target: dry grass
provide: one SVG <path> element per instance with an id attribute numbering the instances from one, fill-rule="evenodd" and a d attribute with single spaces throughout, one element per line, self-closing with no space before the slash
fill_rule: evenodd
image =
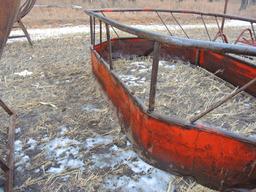
<path id="1" fill-rule="evenodd" d="M 2 91 L 0 97 L 16 110 L 18 115 L 18 119 L 17 128 L 21 130 L 16 134 L 16 141 L 22 142 L 22 152 L 25 155 L 19 155 L 16 151 L 15 191 L 94 191 L 100 185 L 105 174 L 113 170 L 96 170 L 93 172 L 86 170 L 82 172 L 78 169 L 68 169 L 63 172 L 58 174 L 54 174 L 47 172 L 50 167 L 56 167 L 56 159 L 47 157 L 47 152 L 44 147 L 53 139 L 63 137 L 79 141 L 82 143 L 88 138 L 98 135 L 112 135 L 115 141 L 118 142 L 124 138 L 120 131 L 119 125 L 114 112 L 111 107 L 103 96 L 98 85 L 91 72 L 89 63 L 88 36 L 77 35 L 72 37 L 34 42 L 33 49 L 25 42 L 8 45 L 1 60 L 0 83 Z M 89 152 L 81 148 L 78 155 L 83 156 L 84 164 L 89 167 L 92 151 Z M 32 76 L 20 77 L 13 73 L 26 70 L 33 72 Z M 23 163 L 28 165 L 20 170 L 17 163 L 27 155 L 30 160 Z M 82 107 L 90 104 L 96 106 L 98 110 L 88 112 Z M 37 141 L 37 147 L 32 151 L 28 143 L 31 138 Z M 68 130 L 64 135 L 60 135 L 60 128 L 65 125 Z M 93 149 L 95 154 L 99 151 L 103 151 L 105 146 L 99 146 Z M 1 115 L 1 120 L 7 118 Z M 69 178 L 65 181 L 66 174 Z"/>
<path id="2" fill-rule="evenodd" d="M 101 90 L 91 71 L 89 53 L 89 37 L 84 35 L 76 34 L 76 35 L 54 39 L 43 40 L 34 42 L 33 48 L 26 43 L 28 42 L 8 44 L 1 60 L 0 80 L 1 98 L 16 110 L 18 117 L 16 140 L 16 144 L 21 143 L 15 147 L 15 191 L 82 191 L 109 191 L 104 188 L 103 182 L 108 178 L 117 177 L 131 177 L 137 179 L 143 174 L 133 173 L 131 170 L 124 162 L 135 160 L 128 158 L 123 161 L 119 162 L 112 167 L 104 168 L 94 168 L 93 156 L 99 156 L 110 153 L 114 156 L 119 155 L 114 153 L 109 152 L 112 147 L 116 146 L 123 151 L 132 151 L 132 146 L 127 145 L 126 137 L 120 131 L 120 127 L 115 112 Z M 59 173 L 52 173 L 48 171 L 52 168 L 57 168 L 62 157 L 64 159 L 75 158 L 83 161 L 85 169 L 75 168 L 67 168 L 63 171 Z M 59 143 L 57 147 L 52 149 L 57 151 L 65 147 L 69 156 L 64 155 L 56 158 L 56 154 L 49 155 L 49 148 L 46 148 L 53 140 L 62 138 L 66 138 L 70 140 L 74 140 L 79 143 Z M 95 138 L 97 136 L 109 136 L 113 137 L 113 142 L 109 144 L 99 144 L 87 151 L 83 146 L 87 139 Z M 29 76 L 23 77 L 13 74 L 25 70 L 34 73 Z M 29 141 L 32 139 L 36 141 L 36 146 L 32 149 Z M 69 153 L 68 150 L 74 150 L 77 146 L 79 149 L 78 153 Z M 0 121 L 6 121 L 6 116 L 1 116 Z M 102 162 L 108 162 L 110 159 L 103 159 Z M 63 127 L 67 130 L 63 133 Z M 17 149 L 20 145 L 21 150 Z M 118 188 L 113 191 L 119 191 Z"/>
<path id="3" fill-rule="evenodd" d="M 75 5 L 79 5 L 83 7 L 83 9 L 98 8 L 146 8 L 144 7 L 151 8 L 178 9 L 189 9 L 207 12 L 222 13 L 224 1 L 218 1 L 210 3 L 206 0 L 197 0 L 196 4 L 193 0 L 186 0 L 182 2 L 174 1 L 166 1 L 168 0 L 160 1 L 156 1 L 138 0 L 135 2 L 124 0 L 117 0 L 115 4 L 108 0 L 94 1 L 91 3 L 88 1 L 77 0 L 77 1 L 72 0 L 62 1 L 57 0 L 53 1 L 45 0 L 38 0 L 36 4 L 52 5 L 65 6 L 68 8 L 47 8 L 35 7 L 32 11 L 24 20 L 26 24 L 30 27 L 54 26 L 67 25 L 88 24 L 88 17 L 81 10 L 77 10 L 70 8 L 72 4 Z M 238 15 L 249 17 L 255 17 L 254 11 L 255 13 L 256 6 L 250 6 L 247 10 L 243 11 L 239 11 L 240 2 L 239 0 L 235 0 L 230 3 L 228 11 L 229 14 Z M 149 14 L 133 14 L 132 18 L 126 15 L 123 21 L 127 21 L 130 23 L 139 23 L 146 20 L 148 23 L 153 22 L 159 22 L 155 15 Z M 119 14 L 113 14 L 113 18 L 119 18 Z"/>
<path id="4" fill-rule="evenodd" d="M 199 67 L 194 66 L 176 59 L 170 60 L 169 59 L 165 61 L 160 61 L 156 99 L 156 112 L 168 116 L 174 116 L 188 120 L 193 116 L 205 110 L 210 106 L 231 93 L 235 88 L 231 85 L 218 78 L 214 75 Z M 255 112 L 256 108 L 256 101 L 254 97 L 244 93 L 237 96 L 227 102 L 204 117 L 198 122 L 202 122 L 211 126 L 219 127 L 246 136 L 251 136 L 256 134 L 256 116 Z M 121 59 L 115 61 L 114 66 L 120 77 L 129 87 L 136 96 L 144 102 L 145 106 L 148 106 L 150 76 L 152 61 L 151 57 L 145 58 L 135 58 L 132 60 Z"/>

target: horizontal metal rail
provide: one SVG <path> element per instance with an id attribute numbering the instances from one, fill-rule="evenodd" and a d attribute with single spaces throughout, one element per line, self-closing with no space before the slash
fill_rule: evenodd
<path id="1" fill-rule="evenodd" d="M 144 8 L 146 9 L 142 9 L 138 8 L 140 9 L 91 9 L 85 10 L 86 13 L 91 12 L 96 12 L 94 13 L 103 12 L 141 12 L 150 12 L 174 13 L 199 15 L 217 17 L 229 19 L 236 20 L 244 21 L 252 23 L 256 23 L 256 19 L 242 17 L 230 15 L 214 13 L 207 13 L 198 11 L 184 10 L 175 10 L 157 9 L 150 9 Z"/>
<path id="2" fill-rule="evenodd" d="M 144 38 L 166 44 L 171 44 L 186 47 L 202 48 L 218 52 L 225 53 L 229 53 L 240 54 L 245 55 L 256 56 L 256 47 L 245 45 L 247 46 L 241 45 L 229 44 L 225 43 L 202 40 L 191 39 L 183 38 L 175 36 L 164 35 L 154 32 L 152 32 L 122 24 L 114 20 L 101 15 L 102 12 L 124 12 L 149 11 L 153 12 L 158 11 L 156 12 L 179 13 L 184 13 L 197 14 L 201 16 L 205 15 L 217 17 L 223 17 L 233 19 L 238 19 L 244 21 L 251 22 L 256 22 L 256 20 L 243 18 L 241 17 L 231 16 L 220 14 L 216 14 L 197 12 L 192 11 L 176 10 L 172 10 L 150 9 L 113 9 L 109 10 L 105 9 L 98 10 L 84 10 L 88 15 L 98 19 L 103 22 L 115 28 L 128 33 L 132 34 L 141 38 Z"/>

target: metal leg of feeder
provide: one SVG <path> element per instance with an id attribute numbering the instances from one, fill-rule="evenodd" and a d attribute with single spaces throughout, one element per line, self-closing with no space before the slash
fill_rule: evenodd
<path id="1" fill-rule="evenodd" d="M 252 22 L 251 23 L 251 28 L 254 36 L 254 40 L 256 40 L 256 35 L 254 26 Z"/>
<path id="2" fill-rule="evenodd" d="M 149 101 L 148 112 L 150 112 L 154 111 L 155 103 L 156 88 L 157 84 L 157 78 L 158 72 L 159 60 L 160 44 L 159 42 L 155 42 L 154 45 L 153 61 L 152 68 L 151 77 L 150 90 Z"/>
<path id="3" fill-rule="evenodd" d="M 10 192 L 12 192 L 13 187 L 14 171 L 14 146 L 15 134 L 15 130 L 16 114 L 14 113 L 11 117 L 11 124 L 9 128 L 8 137 L 7 149 L 8 149 L 7 161 L 9 166 L 9 170 L 8 170 L 6 175 L 7 177 L 6 185 L 5 187 L 5 191 Z"/>
<path id="4" fill-rule="evenodd" d="M 22 30 L 25 35 L 25 37 L 26 37 L 28 41 L 31 46 L 33 45 L 32 42 L 32 41 L 28 32 L 25 26 L 20 19 L 18 22 L 19 26 Z"/>
<path id="5" fill-rule="evenodd" d="M 93 17 L 93 45 L 95 45 L 96 41 L 96 37 L 95 28 L 96 28 L 95 25 L 96 27 L 95 17 Z"/>
<path id="6" fill-rule="evenodd" d="M 6 161 L 1 158 L 0 159 L 0 165 L 1 169 L 5 172 L 6 177 L 5 186 L 5 191 L 10 192 L 14 191 L 13 190 L 13 180 L 14 174 L 13 176 L 14 166 L 14 148 L 15 130 L 16 115 L 0 98 L 0 105 L 4 110 L 11 118 L 11 120 L 8 132 L 7 145 L 7 157 Z"/>
<path id="7" fill-rule="evenodd" d="M 99 20 L 100 34 L 100 45 L 102 42 L 102 22 L 103 21 Z"/>
<path id="8" fill-rule="evenodd" d="M 110 35 L 109 25 L 107 23 L 106 26 L 106 31 L 108 44 L 109 51 L 108 49 L 109 53 L 109 64 L 111 71 L 113 69 L 112 56 L 112 45 Z"/>
<path id="9" fill-rule="evenodd" d="M 92 21 L 92 16 L 90 16 L 90 32 L 91 42 L 91 46 L 93 43 L 93 34 Z"/>

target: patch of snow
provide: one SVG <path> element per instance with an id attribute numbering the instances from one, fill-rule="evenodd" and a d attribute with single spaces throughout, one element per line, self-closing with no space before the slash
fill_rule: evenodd
<path id="1" fill-rule="evenodd" d="M 53 28 L 35 29 L 28 29 L 28 31 L 33 41 L 45 39 L 50 38 L 58 38 L 63 36 L 66 35 L 80 33 L 89 33 L 90 31 L 90 27 L 87 25 L 80 25 L 78 26 L 67 27 Z M 22 30 L 13 30 L 12 32 L 11 30 L 11 35 L 16 36 L 14 35 L 19 35 L 23 34 Z M 7 41 L 9 42 L 22 41 L 26 41 L 26 39 L 24 38 L 19 38 L 15 39 L 11 39 Z M 96 31 L 98 31 L 97 27 L 96 26 Z"/>
<path id="2" fill-rule="evenodd" d="M 17 171 L 21 171 L 20 172 L 24 170 L 24 168 L 28 168 L 30 165 L 30 160 L 29 156 L 24 153 L 23 150 L 23 146 L 21 141 L 20 140 L 16 140 L 18 141 L 15 141 L 14 145 L 15 159 L 15 166 L 17 167 Z"/>
<path id="3" fill-rule="evenodd" d="M 4 187 L 1 186 L 0 188 L 0 192 L 4 192 Z"/>
<path id="4" fill-rule="evenodd" d="M 136 161 L 132 161 L 134 162 L 129 161 L 127 164 L 131 169 L 134 173 L 142 173 L 142 172 L 146 173 L 150 171 L 150 169 L 154 168 L 153 167 L 143 161 L 139 159 Z"/>
<path id="5" fill-rule="evenodd" d="M 59 129 L 60 131 L 60 135 L 65 135 L 65 134 L 68 130 L 69 129 L 65 126 L 61 126 Z"/>
<path id="6" fill-rule="evenodd" d="M 132 75 L 119 75 L 119 78 L 128 86 L 137 86 L 142 85 L 144 84 L 146 79 L 143 77 L 136 77 Z"/>
<path id="7" fill-rule="evenodd" d="M 95 147 L 95 146 L 102 145 L 107 145 L 113 142 L 113 140 L 112 136 L 97 136 L 93 138 L 90 138 L 86 139 L 85 143 L 84 144 L 85 149 L 89 150 Z"/>
<path id="8" fill-rule="evenodd" d="M 152 172 L 152 173 L 148 175 L 144 175 L 137 178 L 133 178 L 126 176 L 120 176 L 122 177 L 116 176 L 112 176 L 108 178 L 108 179 L 104 181 L 104 188 L 111 191 L 116 191 L 116 190 L 120 191 L 133 192 L 152 192 L 167 191 L 169 183 L 172 178 L 171 176 L 167 175 L 157 172 Z"/>
<path id="9" fill-rule="evenodd" d="M 159 66 L 161 66 L 167 69 L 169 69 L 174 70 L 176 67 L 177 66 L 171 63 L 172 62 L 164 61 L 159 61 Z"/>
<path id="10" fill-rule="evenodd" d="M 26 165 L 25 166 L 27 169 L 30 159 L 28 155 L 25 155 L 21 157 L 21 158 L 15 165 L 19 167 L 20 166 Z"/>
<path id="11" fill-rule="evenodd" d="M 82 106 L 81 109 L 82 111 L 91 112 L 99 112 L 104 111 L 102 109 L 98 108 L 98 106 L 91 104 L 86 104 Z"/>
<path id="12" fill-rule="evenodd" d="M 104 187 L 110 191 L 118 189 L 118 190 L 123 191 L 132 192 L 141 191 L 150 192 L 167 191 L 168 186 L 170 181 L 174 179 L 175 177 L 165 172 L 153 167 L 149 165 L 137 157 L 137 161 L 128 161 L 127 164 L 131 169 L 133 172 L 140 176 L 129 177 L 124 175 L 120 177 L 116 176 L 109 176 L 104 182 Z"/>
<path id="13" fill-rule="evenodd" d="M 55 138 L 47 143 L 44 147 L 47 153 L 47 158 L 56 162 L 57 166 L 49 168 L 46 172 L 49 173 L 58 174 L 66 170 L 67 169 L 75 169 L 80 168 L 82 171 L 84 168 L 84 164 L 82 158 L 78 157 L 81 144 L 79 141 L 65 137 L 61 137 L 59 138 Z"/>
<path id="14" fill-rule="evenodd" d="M 118 150 L 117 152 L 114 148 L 114 152 L 108 152 L 101 154 L 93 154 L 91 158 L 92 162 L 94 163 L 94 167 L 97 168 L 103 169 L 104 168 L 113 168 L 121 164 L 127 164 L 127 162 L 131 159 L 135 158 L 136 156 L 135 152 L 131 151 L 132 150 L 124 151 Z"/>
<path id="15" fill-rule="evenodd" d="M 141 160 L 135 152 L 131 150 L 127 150 L 120 148 L 114 145 L 107 150 L 102 153 L 98 154 L 93 154 L 90 160 L 93 162 L 93 168 L 99 169 L 112 168 L 116 167 L 120 165 L 126 165 L 130 168 L 133 173 L 129 175 L 115 176 L 117 175 L 108 175 L 103 182 L 103 189 L 109 191 L 125 191 L 130 192 L 143 191 L 141 192 L 147 191 L 151 192 L 166 191 L 168 187 L 170 181 L 175 178 L 174 176 L 158 169 L 153 167 Z M 127 141 L 127 146 L 131 145 L 131 143 Z"/>
<path id="16" fill-rule="evenodd" d="M 250 139 L 256 140 L 256 134 L 255 134 L 248 136 L 249 140 Z"/>
<path id="17" fill-rule="evenodd" d="M 14 149 L 16 154 L 18 155 L 22 150 L 22 142 L 20 140 L 16 140 L 14 143 Z"/>
<path id="18" fill-rule="evenodd" d="M 21 128 L 19 127 L 15 129 L 15 133 L 18 134 L 21 132 Z"/>
<path id="19" fill-rule="evenodd" d="M 24 77 L 29 76 L 30 76 L 34 73 L 27 70 L 22 70 L 24 71 L 13 73 L 16 75 Z"/>
<path id="20" fill-rule="evenodd" d="M 31 138 L 30 138 L 27 143 L 28 146 L 29 144 L 29 148 L 26 150 L 34 150 L 35 149 L 37 145 L 37 141 Z"/>
<path id="21" fill-rule="evenodd" d="M 52 167 L 47 170 L 47 173 L 55 174 L 59 174 L 65 171 L 65 167 L 62 165 L 59 166 L 61 167 Z"/>
<path id="22" fill-rule="evenodd" d="M 72 8 L 77 9 L 83 9 L 83 7 L 79 5 L 72 5 L 71 4 Z"/>

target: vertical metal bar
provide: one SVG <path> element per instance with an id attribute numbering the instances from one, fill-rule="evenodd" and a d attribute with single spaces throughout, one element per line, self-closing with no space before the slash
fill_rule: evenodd
<path id="1" fill-rule="evenodd" d="M 94 46 L 96 41 L 94 40 L 96 39 L 95 28 L 96 23 L 95 22 L 95 17 L 93 17 L 93 44 Z"/>
<path id="2" fill-rule="evenodd" d="M 102 22 L 103 21 L 99 20 L 100 28 L 100 45 L 102 42 Z"/>
<path id="3" fill-rule="evenodd" d="M 253 32 L 254 38 L 255 41 L 256 39 L 256 35 L 254 26 L 252 22 L 251 23 L 251 27 Z"/>
<path id="4" fill-rule="evenodd" d="M 154 44 L 153 61 L 151 75 L 150 91 L 149 98 L 149 103 L 148 112 L 150 112 L 154 111 L 155 103 L 156 88 L 157 82 L 158 68 L 159 64 L 159 60 L 160 44 L 159 42 L 155 42 Z"/>
<path id="5" fill-rule="evenodd" d="M 168 27 L 167 26 L 158 12 L 157 10 L 156 13 L 161 21 L 162 23 L 165 27 L 171 36 L 172 36 L 172 34 Z"/>
<path id="6" fill-rule="evenodd" d="M 200 49 L 197 49 L 196 51 L 195 64 L 197 66 L 199 66 L 200 58 L 200 51 L 201 53 Z"/>
<path id="7" fill-rule="evenodd" d="M 90 16 L 90 32 L 91 42 L 91 46 L 93 43 L 93 34 L 92 21 L 92 16 Z"/>
<path id="8" fill-rule="evenodd" d="M 203 23 L 208 37 L 211 42 L 211 38 L 208 30 L 206 24 L 202 15 L 201 13 L 201 18 Z"/>
<path id="9" fill-rule="evenodd" d="M 11 124 L 9 128 L 8 134 L 8 138 L 7 147 L 8 151 L 7 160 L 9 169 L 6 174 L 7 179 L 6 181 L 6 185 L 5 187 L 6 191 L 10 192 L 14 191 L 12 190 L 13 188 L 14 170 L 14 149 L 15 131 L 16 115 L 14 112 L 13 115 L 11 117 Z"/>
<path id="10" fill-rule="evenodd" d="M 178 25 L 181 29 L 187 38 L 189 39 L 189 37 L 181 25 L 171 11 L 171 14 L 173 18 Z"/>
<path id="11" fill-rule="evenodd" d="M 228 0 L 225 0 L 224 10 L 224 14 L 226 14 L 227 10 Z M 222 33 L 224 29 L 225 17 L 223 17 L 222 20 L 221 29 L 221 31 Z"/>
<path id="12" fill-rule="evenodd" d="M 107 23 L 106 26 L 106 32 L 108 44 L 109 58 L 109 62 L 110 70 L 114 69 L 113 68 L 112 57 L 112 47 L 110 35 L 109 25 Z"/>
<path id="13" fill-rule="evenodd" d="M 113 26 L 111 26 L 112 30 L 113 30 L 117 37 L 118 39 L 119 37 L 119 36 L 117 32 L 116 31 Z M 104 17 L 106 17 L 104 13 L 101 11 L 101 12 Z"/>

